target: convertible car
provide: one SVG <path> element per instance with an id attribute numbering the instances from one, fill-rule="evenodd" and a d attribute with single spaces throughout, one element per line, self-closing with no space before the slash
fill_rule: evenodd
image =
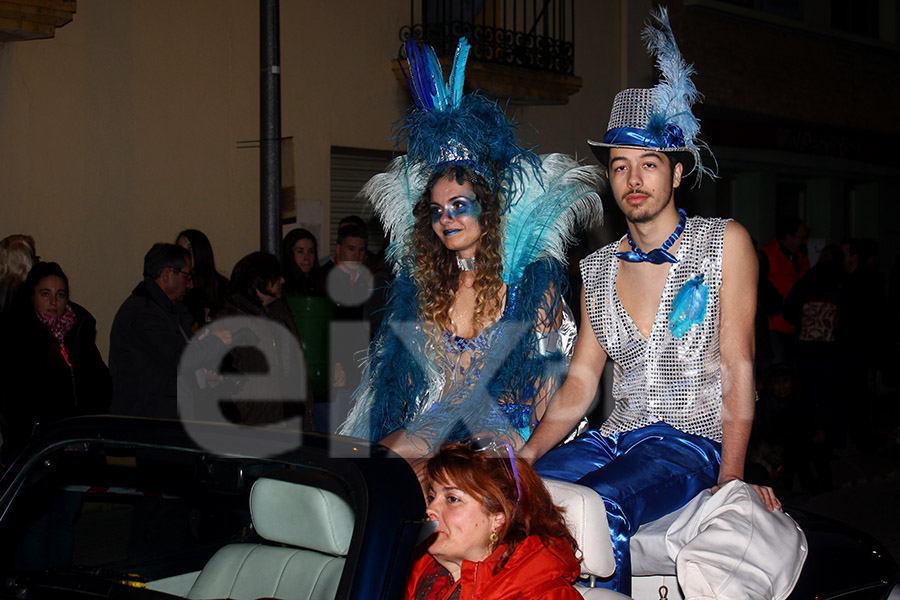
<path id="1" fill-rule="evenodd" d="M 423 496 L 413 472 L 402 459 L 388 457 L 385 450 L 322 437 L 216 425 L 190 424 L 188 430 L 179 422 L 103 417 L 71 420 L 43 431 L 0 479 L 0 598 L 277 598 L 348 599 L 401 598 L 411 553 L 426 522 Z"/>
<path id="2" fill-rule="evenodd" d="M 54 599 L 58 598 L 163 599 L 252 598 L 394 600 L 403 597 L 406 572 L 416 545 L 431 533 L 419 484 L 406 462 L 380 447 L 351 439 L 220 425 L 108 417 L 87 417 L 62 422 L 40 432 L 0 478 L 0 598 Z M 879 544 L 859 533 L 810 515 L 795 514 L 809 541 L 808 560 L 790 598 L 900 599 L 898 568 Z M 604 544 L 592 522 L 598 511 L 589 507 L 592 491 L 572 486 L 553 490 L 557 500 L 567 506 L 567 517 L 583 525 L 575 534 L 584 551 L 585 579 L 603 574 L 596 565 L 605 561 Z M 676 578 L 663 576 L 635 588 L 635 598 L 680 598 Z M 586 597 L 602 596 L 599 590 L 581 587 Z"/>

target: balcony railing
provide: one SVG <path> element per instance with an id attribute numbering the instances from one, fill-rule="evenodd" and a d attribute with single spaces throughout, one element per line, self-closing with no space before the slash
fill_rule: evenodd
<path id="1" fill-rule="evenodd" d="M 53 38 L 57 29 L 72 21 L 76 10 L 76 0 L 0 0 L 0 43 L 38 39 Z"/>
<path id="2" fill-rule="evenodd" d="M 470 59 L 489 63 L 521 67 L 538 71 L 568 75 L 574 75 L 574 0 L 410 0 L 410 25 L 403 27 L 400 32 L 401 42 L 414 38 L 433 46 L 440 57 L 451 57 L 460 37 L 466 36 L 471 44 Z"/>

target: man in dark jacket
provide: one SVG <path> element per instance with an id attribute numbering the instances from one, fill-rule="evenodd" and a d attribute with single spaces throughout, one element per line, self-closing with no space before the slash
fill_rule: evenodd
<path id="1" fill-rule="evenodd" d="M 192 317 L 181 302 L 192 285 L 192 265 L 190 253 L 176 244 L 156 243 L 144 257 L 144 278 L 125 301 L 115 316 L 110 335 L 109 365 L 113 383 L 112 414 L 168 418 L 178 418 L 177 397 L 177 381 L 179 362 L 182 352 L 190 340 Z M 216 344 L 223 343 L 215 335 L 205 337 L 203 343 Z"/>
<path id="2" fill-rule="evenodd" d="M 332 384 L 331 405 L 320 404 L 317 410 L 317 428 L 321 431 L 334 431 L 349 411 L 350 396 L 360 383 L 362 374 L 358 360 L 363 356 L 371 338 L 369 323 L 366 312 L 366 303 L 373 294 L 373 276 L 365 264 L 367 252 L 368 234 L 365 228 L 355 223 L 349 223 L 339 227 L 333 259 L 322 266 L 328 295 L 334 303 L 335 307 L 332 325 Z M 330 423 L 326 423 L 324 412 L 328 409 Z"/>

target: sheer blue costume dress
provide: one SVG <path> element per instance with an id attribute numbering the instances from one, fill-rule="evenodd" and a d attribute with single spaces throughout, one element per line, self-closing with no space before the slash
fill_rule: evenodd
<path id="1" fill-rule="evenodd" d="M 362 383 L 354 395 L 354 404 L 339 433 L 376 441 L 399 429 L 424 441 L 429 449 L 436 449 L 442 442 L 462 440 L 473 435 L 492 435 L 518 444 L 527 440 L 546 404 L 565 376 L 576 333 L 571 315 L 562 298 L 567 285 L 567 274 L 563 265 L 564 250 L 576 225 L 594 223 L 602 214 L 598 193 L 599 171 L 594 167 L 579 166 L 571 157 L 553 154 L 540 157 L 540 168 L 528 169 L 503 215 L 504 239 L 503 279 L 507 286 L 504 312 L 499 320 L 472 339 L 460 338 L 445 332 L 431 337 L 421 320 L 413 275 L 412 198 L 420 198 L 431 172 L 426 166 L 396 159 L 388 171 L 373 178 L 364 190 L 395 240 L 388 252 L 397 275 L 393 281 L 385 319 L 370 348 Z"/>

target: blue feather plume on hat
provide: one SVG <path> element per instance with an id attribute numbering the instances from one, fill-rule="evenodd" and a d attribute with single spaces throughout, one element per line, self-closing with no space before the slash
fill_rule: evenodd
<path id="1" fill-rule="evenodd" d="M 661 73 L 660 81 L 653 89 L 654 101 L 649 113 L 649 121 L 645 129 L 655 137 L 662 140 L 667 127 L 675 125 L 681 129 L 686 149 L 696 153 L 701 149 L 709 150 L 707 144 L 697 138 L 700 128 L 700 122 L 693 114 L 691 108 L 694 103 L 702 99 L 702 94 L 698 91 L 690 77 L 696 73 L 692 65 L 687 63 L 681 54 L 670 25 L 667 8 L 660 6 L 656 11 L 651 13 L 651 21 L 642 32 L 642 37 L 648 48 L 656 57 L 656 63 Z M 715 178 L 715 170 L 705 167 L 698 159 L 697 168 L 700 173 L 698 181 L 705 175 Z"/>

